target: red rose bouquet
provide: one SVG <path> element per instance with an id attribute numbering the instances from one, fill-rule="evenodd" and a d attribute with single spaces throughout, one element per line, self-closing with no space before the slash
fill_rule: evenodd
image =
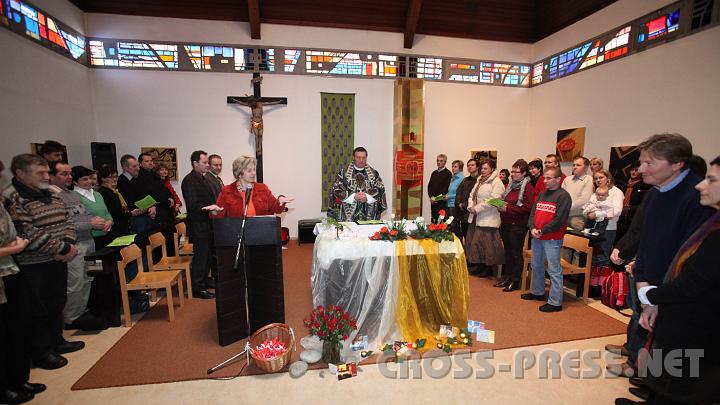
<path id="1" fill-rule="evenodd" d="M 454 236 L 451 230 L 450 226 L 454 219 L 452 216 L 445 220 L 446 210 L 440 210 L 438 219 L 434 223 L 426 224 L 422 217 L 416 217 L 415 222 L 417 229 L 411 232 L 410 236 L 416 239 L 432 239 L 439 243 L 443 241 L 453 241 Z"/>
<path id="2" fill-rule="evenodd" d="M 321 340 L 338 344 L 342 341 L 347 339 L 350 333 L 357 328 L 356 321 L 350 318 L 349 314 L 340 307 L 328 304 L 327 308 L 319 306 L 311 311 L 309 318 L 305 318 L 303 322 L 311 334 L 318 336 Z"/>

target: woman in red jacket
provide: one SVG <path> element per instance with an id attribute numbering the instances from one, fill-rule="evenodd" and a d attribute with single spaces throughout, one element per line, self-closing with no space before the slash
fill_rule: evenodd
<path id="1" fill-rule="evenodd" d="M 256 183 L 256 158 L 246 156 L 242 156 L 234 160 L 232 167 L 236 181 L 223 187 L 217 201 L 217 206 L 223 210 L 217 211 L 217 218 L 232 217 L 243 217 L 245 206 L 245 197 L 247 190 L 251 189 L 251 198 L 248 205 L 248 216 L 267 215 L 283 212 L 286 204 L 294 200 L 281 195 L 276 198 L 265 184 L 261 183 Z"/>

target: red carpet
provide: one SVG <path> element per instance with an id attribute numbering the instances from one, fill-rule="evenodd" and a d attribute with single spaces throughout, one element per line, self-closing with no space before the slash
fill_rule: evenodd
<path id="1" fill-rule="evenodd" d="M 176 322 L 167 322 L 167 311 L 163 300 L 158 304 L 102 357 L 94 366 L 73 385 L 74 390 L 192 380 L 207 378 L 206 370 L 243 350 L 245 340 L 225 347 L 218 346 L 214 300 L 193 299 L 182 308 L 176 307 Z M 487 323 L 486 328 L 496 331 L 496 344 L 474 343 L 472 350 L 501 349 L 537 345 L 620 334 L 625 332 L 626 325 L 589 307 L 566 295 L 563 312 L 546 314 L 538 312 L 539 301 L 524 301 L 519 298 L 520 292 L 504 293 L 498 288 L 492 288 L 493 280 L 471 277 L 469 318 Z M 283 253 L 286 321 L 294 329 L 298 339 L 307 333 L 301 322 L 312 307 L 310 279 L 313 244 L 298 245 L 294 240 Z M 263 373 L 252 364 L 243 368 L 246 362 L 242 361 L 215 373 L 212 377 L 225 377 L 237 375 L 247 375 Z M 294 353 L 291 362 L 299 358 L 299 351 Z"/>

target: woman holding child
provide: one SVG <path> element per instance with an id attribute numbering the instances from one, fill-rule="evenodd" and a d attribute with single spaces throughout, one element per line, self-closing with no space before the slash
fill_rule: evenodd
<path id="1" fill-rule="evenodd" d="M 600 169 L 593 174 L 595 190 L 588 203 L 584 206 L 583 213 L 587 219 L 586 226 L 592 224 L 592 228 L 600 230 L 604 229 L 604 239 L 600 246 L 604 254 L 605 260 L 609 258 L 616 234 L 618 220 L 622 212 L 624 195 L 622 191 L 614 185 L 614 181 L 612 176 L 608 170 L 604 169 Z"/>

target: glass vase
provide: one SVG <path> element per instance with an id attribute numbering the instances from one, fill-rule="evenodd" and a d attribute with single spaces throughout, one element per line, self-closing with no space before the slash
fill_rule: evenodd
<path id="1" fill-rule="evenodd" d="M 336 364 L 336 365 L 340 363 L 340 357 L 341 345 L 339 342 L 323 341 L 323 355 L 322 359 L 325 363 L 330 364 Z"/>

